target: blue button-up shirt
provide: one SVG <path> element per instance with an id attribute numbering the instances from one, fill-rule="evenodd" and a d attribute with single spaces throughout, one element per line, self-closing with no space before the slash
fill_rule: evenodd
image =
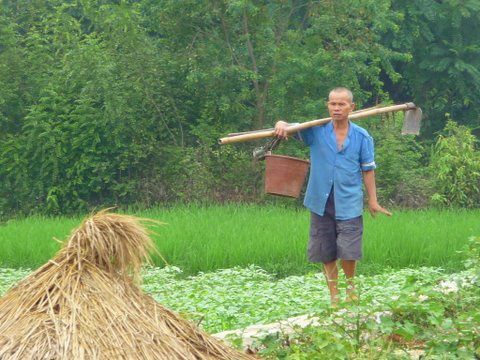
<path id="1" fill-rule="evenodd" d="M 366 130 L 349 121 L 349 127 L 348 134 L 344 141 L 342 149 L 338 149 L 332 121 L 324 125 L 302 130 L 299 135 L 310 148 L 310 157 L 311 165 L 309 179 L 304 204 L 307 208 L 318 215 L 323 216 L 327 199 L 333 186 L 334 193 L 335 209 L 336 220 L 348 220 L 362 215 L 363 207 L 362 172 L 375 169 L 373 140 Z"/>

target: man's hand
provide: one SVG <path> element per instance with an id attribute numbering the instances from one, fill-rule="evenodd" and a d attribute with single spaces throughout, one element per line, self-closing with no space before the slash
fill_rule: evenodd
<path id="1" fill-rule="evenodd" d="M 287 140 L 288 138 L 287 127 L 288 129 L 288 123 L 284 121 L 278 121 L 275 125 L 275 135 L 279 138 Z"/>
<path id="2" fill-rule="evenodd" d="M 375 170 L 369 170 L 367 171 L 363 171 L 364 182 L 368 195 L 368 199 L 369 211 L 374 218 L 378 212 L 382 213 L 388 216 L 390 216 L 393 214 L 378 204 L 376 192 L 375 177 Z"/>
<path id="3" fill-rule="evenodd" d="M 392 213 L 378 204 L 378 202 L 374 201 L 369 201 L 369 210 L 372 216 L 375 217 L 378 212 L 382 213 L 388 216 L 392 216 Z"/>

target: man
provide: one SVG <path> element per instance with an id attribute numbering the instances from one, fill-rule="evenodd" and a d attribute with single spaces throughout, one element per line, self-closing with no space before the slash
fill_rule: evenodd
<path id="1" fill-rule="evenodd" d="M 390 212 L 378 204 L 376 193 L 374 151 L 373 139 L 366 130 L 349 121 L 348 117 L 355 107 L 351 90 L 339 86 L 330 92 L 327 106 L 332 121 L 324 125 L 303 130 L 299 133 L 302 139 L 310 148 L 311 169 L 304 204 L 311 212 L 310 237 L 308 247 L 308 255 L 309 261 L 323 264 L 332 305 L 336 306 L 339 300 L 337 259 L 339 259 L 347 280 L 347 302 L 356 299 L 353 281 L 357 261 L 362 258 L 362 246 L 363 224 L 362 216 L 363 208 L 362 174 L 368 196 L 369 211 L 374 217 L 378 212 L 391 216 Z M 275 126 L 275 133 L 278 137 L 287 139 L 288 122 L 278 121 Z"/>

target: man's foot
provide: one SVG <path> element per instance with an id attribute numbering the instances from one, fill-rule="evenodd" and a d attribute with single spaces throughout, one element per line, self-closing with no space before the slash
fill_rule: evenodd
<path id="1" fill-rule="evenodd" d="M 340 299 L 338 294 L 331 296 L 330 302 L 330 306 L 332 309 L 336 309 L 339 308 Z"/>
<path id="2" fill-rule="evenodd" d="M 353 286 L 349 286 L 347 289 L 346 297 L 345 302 L 349 303 L 354 302 L 358 302 L 359 300 L 359 298 Z"/>

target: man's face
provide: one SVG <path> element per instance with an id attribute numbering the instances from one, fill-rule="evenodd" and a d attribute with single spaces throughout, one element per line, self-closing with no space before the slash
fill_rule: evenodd
<path id="1" fill-rule="evenodd" d="M 348 119 L 348 115 L 354 109 L 355 105 L 350 100 L 348 93 L 341 91 L 343 92 L 333 92 L 330 94 L 328 103 L 327 103 L 329 114 L 334 121 L 343 121 Z"/>

